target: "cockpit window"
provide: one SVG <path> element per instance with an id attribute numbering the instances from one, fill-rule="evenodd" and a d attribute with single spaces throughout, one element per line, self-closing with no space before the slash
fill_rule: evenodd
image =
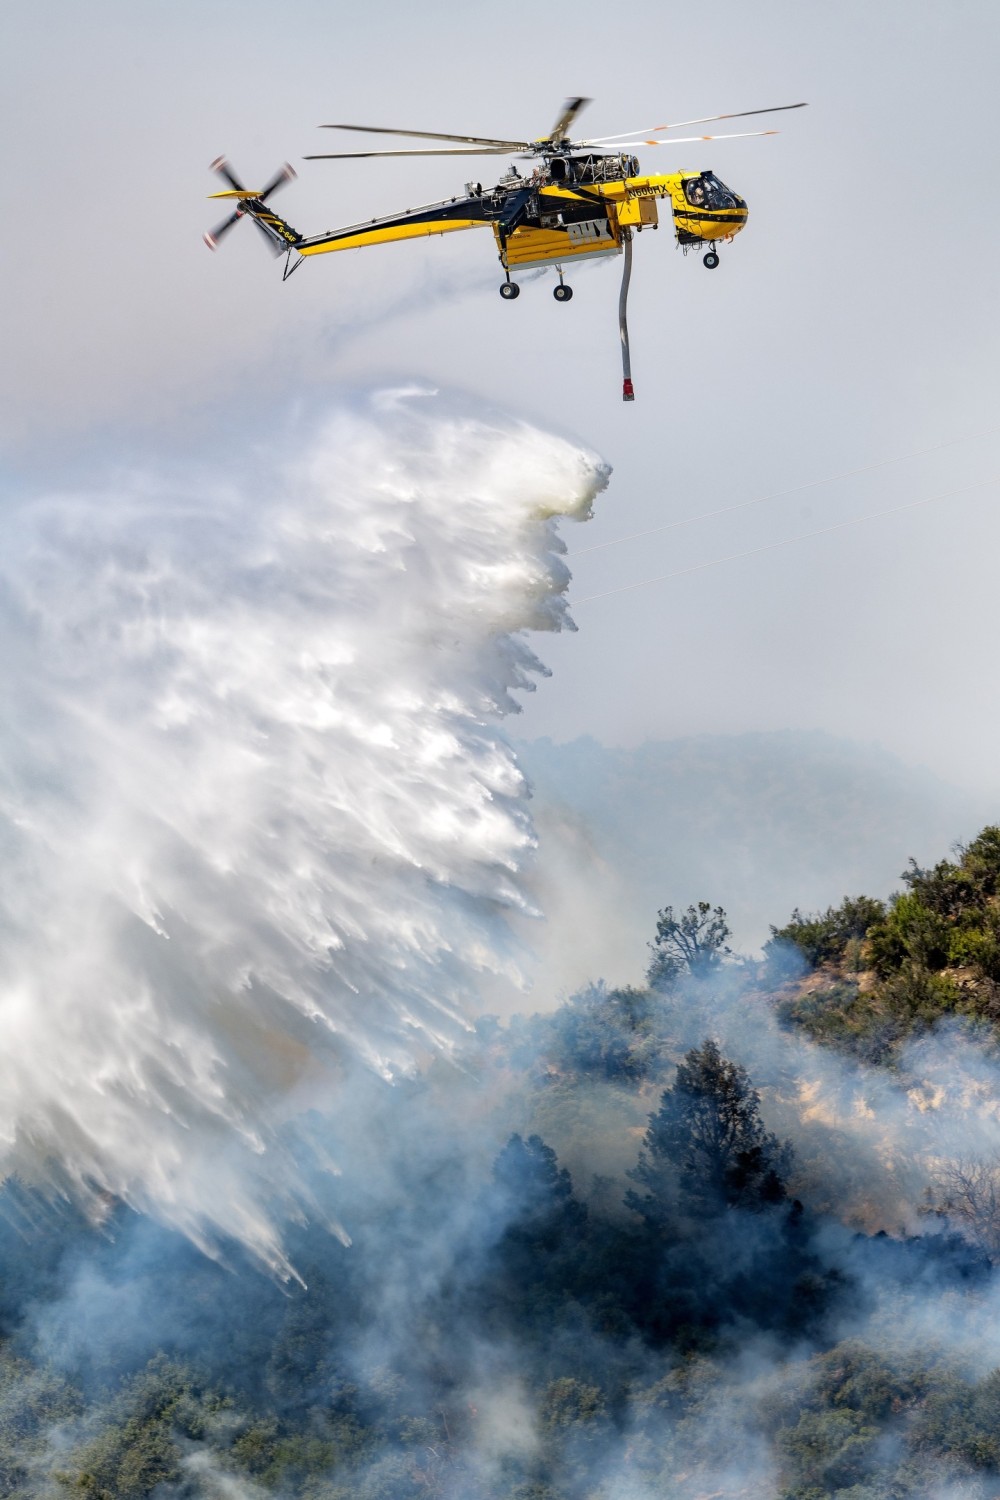
<path id="1" fill-rule="evenodd" d="M 685 179 L 684 184 L 685 197 L 691 206 L 717 210 L 737 208 L 738 204 L 736 197 L 720 180 L 710 173 L 704 173 L 700 177 Z"/>
<path id="2" fill-rule="evenodd" d="M 738 207 L 738 201 L 735 195 L 717 178 L 709 174 L 707 178 L 707 190 L 711 207 L 717 209 L 729 209 Z"/>

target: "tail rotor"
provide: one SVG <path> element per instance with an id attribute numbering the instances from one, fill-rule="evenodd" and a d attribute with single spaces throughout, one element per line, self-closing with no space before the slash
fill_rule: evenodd
<path id="1" fill-rule="evenodd" d="M 211 231 L 204 234 L 203 238 L 208 248 L 214 251 L 224 236 L 244 217 L 249 217 L 265 240 L 271 253 L 277 256 L 287 251 L 289 242 L 284 236 L 280 237 L 257 218 L 256 211 L 262 209 L 268 197 L 280 187 L 298 175 L 289 163 L 284 163 L 262 190 L 246 190 L 235 175 L 225 157 L 221 155 L 210 164 L 210 170 L 216 172 L 228 186 L 226 190 L 209 196 L 213 198 L 234 198 L 240 201 L 234 212 Z"/>

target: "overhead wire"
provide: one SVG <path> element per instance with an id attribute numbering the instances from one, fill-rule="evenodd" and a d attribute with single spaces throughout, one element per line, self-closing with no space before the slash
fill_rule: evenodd
<path id="1" fill-rule="evenodd" d="M 792 495 L 922 457 L 963 443 L 977 441 L 1000 433 L 1000 426 L 995 426 L 977 433 L 961 435 L 909 453 L 881 460 L 754 498 L 669 522 L 638 532 L 570 551 L 567 556 L 576 557 L 706 520 L 729 514 Z"/>
<path id="2" fill-rule="evenodd" d="M 846 519 L 818 529 L 713 559 L 678 570 L 573 600 L 573 607 L 703 571 L 722 564 L 771 551 L 851 526 L 882 518 L 966 494 L 993 484 L 1000 485 L 1000 474 L 962 487 L 879 511 Z"/>

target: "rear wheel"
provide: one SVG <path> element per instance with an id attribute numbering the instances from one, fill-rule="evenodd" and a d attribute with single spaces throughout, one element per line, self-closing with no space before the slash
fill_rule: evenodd
<path id="1" fill-rule="evenodd" d="M 711 269 L 717 268 L 719 264 L 719 255 L 714 251 L 709 251 L 703 257 L 703 263 L 706 268 Z"/>
<path id="2" fill-rule="evenodd" d="M 506 300 L 512 300 L 517 298 L 520 293 L 520 288 L 518 284 L 510 281 L 507 281 L 500 286 L 500 296 Z"/>
<path id="3" fill-rule="evenodd" d="M 567 302 L 572 298 L 573 294 L 572 288 L 564 283 L 560 283 L 553 291 L 554 299 L 560 302 Z"/>

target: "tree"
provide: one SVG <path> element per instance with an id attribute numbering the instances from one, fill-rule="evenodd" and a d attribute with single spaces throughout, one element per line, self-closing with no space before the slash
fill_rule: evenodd
<path id="1" fill-rule="evenodd" d="M 520 1228 L 546 1228 L 572 1205 L 578 1210 L 569 1172 L 559 1166 L 555 1151 L 537 1135 L 530 1135 L 526 1142 L 519 1133 L 513 1133 L 495 1161 L 493 1172 L 494 1182 L 501 1191 L 507 1211 Z"/>
<path id="2" fill-rule="evenodd" d="M 666 1227 L 681 1197 L 687 1209 L 709 1214 L 734 1206 L 756 1210 L 781 1202 L 785 1196 L 783 1177 L 790 1165 L 791 1147 L 766 1131 L 760 1116 L 760 1098 L 743 1067 L 723 1057 L 716 1042 L 708 1039 L 678 1066 L 674 1085 L 663 1093 L 659 1111 L 651 1116 L 637 1166 L 628 1174 L 642 1191 L 629 1190 L 625 1203 L 654 1227 Z"/>
<path id="3" fill-rule="evenodd" d="M 938 1193 L 937 1211 L 963 1226 L 964 1235 L 981 1249 L 993 1264 L 1000 1262 L 1000 1153 L 984 1158 L 961 1158 L 947 1163 L 939 1170 L 937 1183 Z"/>
<path id="4" fill-rule="evenodd" d="M 901 877 L 905 883 L 919 898 L 923 904 L 942 916 L 951 919 L 959 917 L 971 907 L 981 909 L 1000 889 L 1000 827 L 988 826 L 970 843 L 957 845 L 958 862 L 943 860 L 930 869 L 921 868 L 914 859 L 910 859 L 908 868 Z"/>
<path id="5" fill-rule="evenodd" d="M 764 946 L 765 955 L 771 960 L 780 959 L 782 951 L 790 947 L 797 949 L 811 968 L 842 958 L 850 942 L 863 940 L 872 926 L 885 920 L 886 908 L 882 901 L 862 895 L 854 898 L 846 897 L 839 908 L 829 907 L 825 913 L 804 914 L 796 907 L 789 922 L 784 928 L 771 927 L 771 937 Z"/>
<path id="6" fill-rule="evenodd" d="M 550 1018 L 548 1026 L 551 1038 L 547 1046 L 548 1056 L 560 1071 L 628 1082 L 643 1078 L 655 1070 L 659 1064 L 660 1042 L 654 1029 L 659 999 L 648 990 L 628 986 L 609 990 L 601 980 L 575 995 Z"/>
<path id="7" fill-rule="evenodd" d="M 712 908 L 709 902 L 700 901 L 676 918 L 671 905 L 659 912 L 655 939 L 648 945 L 654 955 L 646 975 L 649 985 L 668 985 L 685 973 L 703 978 L 719 967 L 725 957 L 732 953 L 726 942 L 731 935 L 724 909 L 720 906 Z"/>
<path id="8" fill-rule="evenodd" d="M 536 1134 L 525 1140 L 515 1132 L 496 1160 L 493 1171 L 494 1187 L 493 1205 L 504 1225 L 500 1242 L 501 1250 L 538 1258 L 537 1273 L 543 1274 L 545 1257 L 555 1254 L 575 1255 L 587 1217 L 587 1206 L 575 1197 L 569 1171 L 559 1166 L 556 1153 Z"/>
<path id="9" fill-rule="evenodd" d="M 869 932 L 870 961 L 877 977 L 886 979 L 908 966 L 931 972 L 939 971 L 947 966 L 953 918 L 927 904 L 916 889 L 895 896 L 884 920 L 873 925 Z"/>
<path id="10" fill-rule="evenodd" d="M 569 1171 L 559 1166 L 556 1154 L 537 1134 L 525 1139 L 514 1133 L 495 1161 L 493 1173 L 492 1207 L 499 1231 L 486 1259 L 483 1280 L 478 1284 L 474 1299 L 478 1312 L 499 1328 L 515 1327 L 529 1335 L 547 1338 L 559 1308 L 571 1295 L 578 1276 L 587 1222 L 587 1207 L 574 1196 Z"/>

